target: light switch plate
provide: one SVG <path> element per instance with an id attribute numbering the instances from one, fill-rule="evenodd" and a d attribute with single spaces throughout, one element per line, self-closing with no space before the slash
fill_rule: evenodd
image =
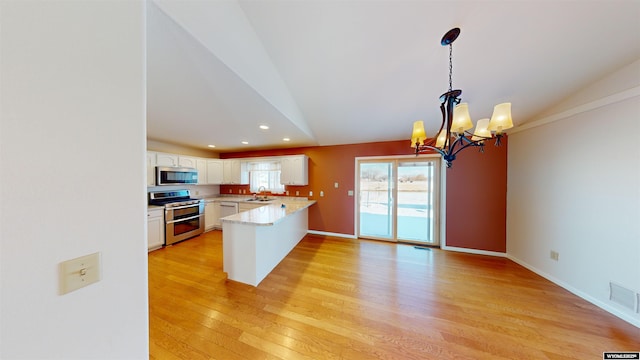
<path id="1" fill-rule="evenodd" d="M 65 261 L 60 264 L 60 295 L 65 294 L 96 282 L 100 280 L 100 252 Z"/>

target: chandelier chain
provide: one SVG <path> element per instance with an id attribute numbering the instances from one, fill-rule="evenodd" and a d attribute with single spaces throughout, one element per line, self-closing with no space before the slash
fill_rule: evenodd
<path id="1" fill-rule="evenodd" d="M 452 91 L 452 67 L 453 69 L 452 62 L 452 44 L 449 44 L 449 91 Z"/>

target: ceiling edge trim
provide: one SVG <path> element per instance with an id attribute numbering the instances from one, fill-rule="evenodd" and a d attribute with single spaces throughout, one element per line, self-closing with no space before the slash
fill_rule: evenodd
<path id="1" fill-rule="evenodd" d="M 514 128 L 508 132 L 508 135 L 527 130 L 554 122 L 566 119 L 581 113 L 583 113 L 594 110 L 601 107 L 617 103 L 629 99 L 640 96 L 640 86 L 637 86 L 630 89 L 596 100 L 577 106 L 568 110 L 539 119 Z"/>

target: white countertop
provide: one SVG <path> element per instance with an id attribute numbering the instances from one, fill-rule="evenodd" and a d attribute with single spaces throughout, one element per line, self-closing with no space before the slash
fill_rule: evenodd
<path id="1" fill-rule="evenodd" d="M 294 213 L 309 207 L 317 202 L 314 200 L 302 200 L 286 201 L 274 200 L 274 202 L 266 204 L 263 206 L 236 214 L 221 218 L 221 222 L 228 222 L 237 223 L 260 226 L 268 226 L 273 225 L 287 216 Z"/>
<path id="2" fill-rule="evenodd" d="M 252 200 L 253 196 L 251 195 L 218 195 L 214 196 L 210 196 L 200 197 L 207 202 L 220 202 L 224 201 L 227 202 L 249 203 L 272 204 L 277 202 L 279 204 L 283 202 L 285 203 L 303 201 L 307 201 L 307 197 L 300 197 L 278 196 L 269 196 L 270 201 L 266 202 Z"/>

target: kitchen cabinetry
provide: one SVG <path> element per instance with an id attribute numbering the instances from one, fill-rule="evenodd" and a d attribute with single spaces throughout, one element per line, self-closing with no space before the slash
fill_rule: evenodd
<path id="1" fill-rule="evenodd" d="M 221 228 L 220 219 L 220 203 L 212 201 L 208 201 L 205 206 L 205 231 L 211 230 L 215 228 Z"/>
<path id="2" fill-rule="evenodd" d="M 156 165 L 159 166 L 179 166 L 179 164 L 178 160 L 179 156 L 174 154 L 162 153 L 156 153 Z"/>
<path id="3" fill-rule="evenodd" d="M 246 170 L 246 164 L 238 159 L 224 159 L 223 162 L 223 184 L 248 184 L 248 174 Z"/>
<path id="4" fill-rule="evenodd" d="M 156 160 L 156 153 L 154 152 L 149 152 L 148 150 L 147 155 L 147 186 L 155 186 L 156 182 L 155 176 Z"/>
<path id="5" fill-rule="evenodd" d="M 299 185 L 301 186 L 308 185 L 308 157 L 305 155 L 295 155 L 293 156 L 286 156 L 281 158 L 281 171 L 280 182 L 284 185 Z"/>
<path id="6" fill-rule="evenodd" d="M 165 236 L 164 231 L 165 227 L 164 216 L 164 208 L 156 208 L 148 209 L 148 252 L 159 248 L 163 246 Z"/>
<path id="7" fill-rule="evenodd" d="M 197 161 L 198 159 L 194 157 L 180 156 L 178 158 L 178 163 L 180 167 L 198 168 L 197 167 Z"/>
<path id="8" fill-rule="evenodd" d="M 198 171 L 198 184 L 200 185 L 209 184 L 207 170 L 207 159 L 202 159 L 200 158 L 196 160 L 196 168 Z"/>
<path id="9" fill-rule="evenodd" d="M 206 166 L 207 182 L 209 184 L 222 184 L 224 180 L 223 177 L 223 164 L 224 160 L 217 159 L 213 160 L 209 158 L 206 162 Z"/>

